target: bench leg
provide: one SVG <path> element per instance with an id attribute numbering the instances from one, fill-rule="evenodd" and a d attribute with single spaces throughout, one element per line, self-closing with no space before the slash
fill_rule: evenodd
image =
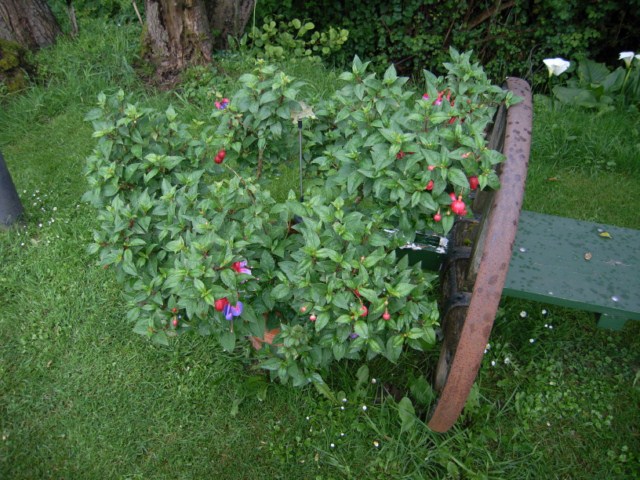
<path id="1" fill-rule="evenodd" d="M 606 314 L 602 314 L 598 316 L 597 327 L 603 329 L 618 331 L 622 330 L 624 326 L 628 319 L 623 317 L 615 316 Z"/>

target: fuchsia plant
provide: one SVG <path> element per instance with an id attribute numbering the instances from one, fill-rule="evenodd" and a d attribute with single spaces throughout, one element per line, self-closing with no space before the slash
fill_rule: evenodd
<path id="1" fill-rule="evenodd" d="M 276 377 L 297 385 L 322 381 L 321 372 L 334 361 L 382 356 L 395 363 L 406 348 L 424 350 L 434 346 L 438 321 L 437 296 L 433 285 L 436 275 L 408 262 L 397 250 L 415 238 L 416 232 L 432 230 L 446 235 L 457 216 L 470 215 L 468 197 L 473 189 L 499 187 L 494 167 L 504 156 L 487 148 L 484 134 L 499 103 L 515 101 L 509 93 L 490 84 L 479 65 L 470 64 L 469 55 L 452 50 L 447 77 L 438 77 L 425 71 L 424 96 L 406 88 L 406 78 L 398 77 L 391 66 L 381 79 L 367 71 L 368 64 L 355 58 L 351 71 L 341 74 L 342 87 L 326 99 L 301 99 L 304 84 L 262 62 L 238 79 L 239 89 L 231 98 L 216 102 L 210 118 L 185 125 L 172 107 L 161 113 L 129 103 L 122 92 L 112 97 L 100 96 L 98 107 L 87 114 L 99 143 L 87 161 L 86 173 L 90 189 L 84 197 L 97 208 L 99 224 L 89 251 L 99 253 L 101 266 L 114 266 L 129 303 L 128 319 L 136 331 L 163 345 L 176 335 L 192 331 L 215 336 L 225 350 L 243 349 Z M 277 203 L 268 190 L 276 172 L 297 167 L 291 140 L 297 138 L 297 119 L 304 121 L 304 202 L 293 192 Z"/>

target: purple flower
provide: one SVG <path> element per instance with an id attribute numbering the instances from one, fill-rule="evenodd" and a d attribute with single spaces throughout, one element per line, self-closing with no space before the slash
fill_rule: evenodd
<path id="1" fill-rule="evenodd" d="M 359 337 L 359 335 L 357 333 L 353 332 L 348 336 L 352 339 L 355 339 Z"/>
<path id="2" fill-rule="evenodd" d="M 232 265 L 232 269 L 238 273 L 242 273 L 244 274 L 251 275 L 251 269 L 247 268 L 247 261 L 242 261 L 240 262 L 234 262 Z"/>
<path id="3" fill-rule="evenodd" d="M 216 101 L 215 103 L 215 107 L 219 110 L 223 110 L 227 108 L 229 103 L 229 99 L 227 98 L 223 98 L 222 101 Z"/>
<path id="4" fill-rule="evenodd" d="M 230 321 L 235 317 L 240 316 L 243 310 L 243 305 L 241 301 L 238 301 L 234 307 L 230 304 L 226 304 L 223 310 L 223 314 L 224 314 L 226 319 Z"/>

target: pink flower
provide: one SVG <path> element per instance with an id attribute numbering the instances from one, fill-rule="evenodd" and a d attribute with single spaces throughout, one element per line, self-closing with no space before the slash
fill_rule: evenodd
<path id="1" fill-rule="evenodd" d="M 234 307 L 230 304 L 226 304 L 223 310 L 223 314 L 224 314 L 226 319 L 230 321 L 235 317 L 240 316 L 243 310 L 243 305 L 241 301 L 238 301 Z"/>
<path id="2" fill-rule="evenodd" d="M 423 100 L 429 100 L 430 97 L 429 96 L 427 93 L 424 93 L 422 97 Z"/>
<path id="3" fill-rule="evenodd" d="M 232 269 L 238 273 L 244 274 L 251 275 L 251 269 L 247 268 L 247 261 L 243 261 L 239 262 L 234 262 L 232 265 Z"/>
<path id="4" fill-rule="evenodd" d="M 219 110 L 223 110 L 227 108 L 229 103 L 229 99 L 227 98 L 223 98 L 222 101 L 216 101 L 215 103 L 215 107 Z"/>

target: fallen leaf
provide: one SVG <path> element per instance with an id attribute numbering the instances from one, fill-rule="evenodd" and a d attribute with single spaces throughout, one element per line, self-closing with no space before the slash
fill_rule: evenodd
<path id="1" fill-rule="evenodd" d="M 599 232 L 599 236 L 605 238 L 612 239 L 611 233 L 604 231 L 600 233 Z"/>
<path id="2" fill-rule="evenodd" d="M 546 179 L 548 180 L 547 181 L 553 182 L 558 181 L 558 178 L 556 177 L 550 177 Z"/>
<path id="3" fill-rule="evenodd" d="M 254 349 L 259 350 L 261 349 L 262 345 L 262 339 L 259 338 L 254 336 L 250 336 L 250 340 Z"/>
<path id="4" fill-rule="evenodd" d="M 279 328 L 275 328 L 271 330 L 264 333 L 264 342 L 269 344 L 272 345 L 274 337 L 279 333 L 280 333 L 280 329 Z"/>
<path id="5" fill-rule="evenodd" d="M 273 346 L 273 341 L 276 335 L 281 332 L 279 328 L 275 328 L 265 332 L 263 339 L 255 336 L 249 336 L 251 342 L 254 349 L 259 350 L 262 348 L 262 343 L 266 343 Z M 280 346 L 283 344 L 277 344 L 274 346 Z"/>

